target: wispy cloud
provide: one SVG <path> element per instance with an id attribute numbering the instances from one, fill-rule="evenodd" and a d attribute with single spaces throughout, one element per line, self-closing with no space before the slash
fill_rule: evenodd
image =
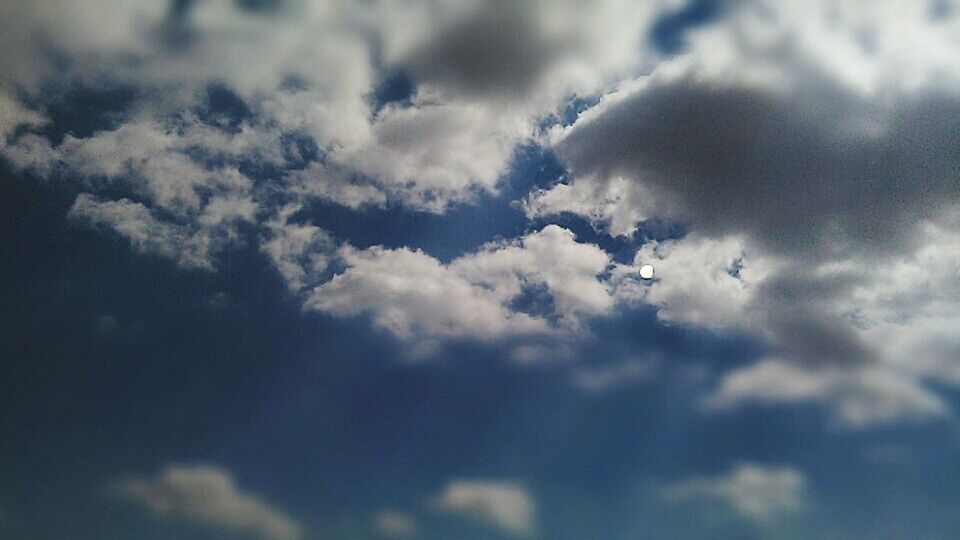
<path id="1" fill-rule="evenodd" d="M 806 481 L 803 473 L 788 467 L 770 467 L 749 463 L 739 463 L 729 472 L 719 476 L 691 478 L 663 487 L 661 492 L 665 500 L 672 503 L 695 501 L 703 503 L 712 503 L 719 502 L 746 519 L 759 524 L 770 524 L 775 520 L 785 515 L 803 510 L 806 504 Z"/>

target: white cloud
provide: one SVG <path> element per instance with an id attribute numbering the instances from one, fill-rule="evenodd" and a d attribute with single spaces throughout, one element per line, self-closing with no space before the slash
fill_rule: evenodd
<path id="1" fill-rule="evenodd" d="M 648 196 L 641 188 L 621 177 L 605 182 L 578 181 L 558 184 L 547 189 L 539 189 L 528 195 L 524 201 L 524 210 L 529 218 L 543 218 L 564 213 L 569 213 L 585 217 L 598 228 L 606 228 L 611 235 L 624 236 L 634 233 L 638 223 L 654 213 L 654 208 L 644 208 L 643 200 L 648 200 Z"/>
<path id="2" fill-rule="evenodd" d="M 655 266 L 657 279 L 648 287 L 645 301 L 659 307 L 658 315 L 662 320 L 692 323 L 701 326 L 723 329 L 749 325 L 748 306 L 757 293 L 756 283 L 763 280 L 774 265 L 769 259 L 748 254 L 743 240 L 735 237 L 711 238 L 693 234 L 682 239 L 662 242 L 653 241 L 643 245 L 634 258 L 634 266 L 649 264 Z"/>
<path id="3" fill-rule="evenodd" d="M 508 336 L 539 334 L 543 335 L 578 330 L 582 317 L 608 314 L 615 302 L 600 274 L 609 266 L 609 257 L 596 246 L 577 242 L 570 231 L 551 225 L 515 241 L 488 244 L 480 250 L 445 264 L 420 251 L 376 247 L 360 250 L 348 246 L 341 249 L 338 255 L 347 269 L 313 289 L 304 307 L 341 316 L 371 313 L 376 325 L 403 339 L 425 341 L 453 338 L 493 339 Z M 531 287 L 543 287 L 553 300 L 545 313 L 514 306 L 513 302 Z"/>
<path id="4" fill-rule="evenodd" d="M 738 73 L 762 70 L 776 71 L 779 79 L 803 78 L 815 69 L 840 85 L 866 95 L 915 90 L 928 85 L 956 85 L 959 64 L 957 52 L 960 45 L 954 37 L 960 22 L 955 15 L 933 16 L 933 3 L 904 0 L 886 0 L 879 2 L 856 1 L 839 4 L 825 0 L 803 1 L 757 0 L 743 3 L 732 15 L 733 24 L 704 29 L 693 34 L 691 41 L 713 76 L 731 68 Z M 749 65 L 740 61 L 745 54 L 755 59 Z M 799 67 L 798 71 L 790 72 L 790 66 Z"/>
<path id="5" fill-rule="evenodd" d="M 261 250 L 268 254 L 291 290 L 295 292 L 319 281 L 319 276 L 328 266 L 335 250 L 334 240 L 324 231 L 315 225 L 289 223 L 289 218 L 300 208 L 294 205 L 282 208 L 274 219 L 265 223 L 269 233 L 261 242 Z"/>
<path id="6" fill-rule="evenodd" d="M 188 465 L 168 465 L 156 478 L 135 478 L 122 481 L 118 484 L 119 495 L 143 505 L 160 518 L 176 518 L 193 520 L 208 526 L 228 529 L 246 533 L 265 540 L 292 540 L 303 537 L 302 527 L 295 521 L 262 500 L 258 496 L 241 491 L 230 474 L 220 468 L 204 465 L 186 466 Z"/>
<path id="7" fill-rule="evenodd" d="M 785 266 L 793 275 L 785 275 L 783 259 L 746 252 L 744 240 L 730 238 L 712 239 L 692 235 L 682 240 L 646 244 L 638 253 L 634 265 L 650 262 L 657 267 L 657 279 L 645 291 L 644 301 L 659 307 L 659 317 L 666 321 L 688 323 L 724 330 L 745 331 L 764 338 L 780 352 L 779 358 L 765 360 L 728 373 L 707 401 L 712 410 L 728 409 L 750 402 L 760 404 L 818 402 L 831 406 L 839 426 L 859 428 L 897 421 L 930 419 L 945 415 L 949 410 L 944 401 L 922 383 L 928 377 L 955 384 L 956 367 L 951 328 L 957 328 L 960 316 L 950 298 L 957 286 L 954 265 L 959 259 L 952 240 L 934 227 L 915 253 L 879 261 L 824 262 Z M 849 285 L 853 271 L 856 285 Z"/>
<path id="8" fill-rule="evenodd" d="M 107 226 L 129 241 L 136 250 L 142 253 L 157 254 L 177 261 L 179 265 L 185 268 L 212 269 L 211 250 L 215 241 L 208 235 L 191 231 L 186 227 L 161 221 L 143 204 L 124 199 L 116 201 L 101 201 L 88 194 L 80 194 L 71 208 L 70 216 L 75 219 L 85 220 L 96 226 Z"/>
<path id="9" fill-rule="evenodd" d="M 463 515 L 486 523 L 518 536 L 531 536 L 535 530 L 535 502 L 532 497 L 522 485 L 509 481 L 473 480 L 460 479 L 450 481 L 433 502 L 436 508 L 454 514 Z"/>
<path id="10" fill-rule="evenodd" d="M 257 137 L 245 141 L 243 134 L 225 135 L 199 123 L 198 119 L 186 116 L 182 123 L 170 121 L 165 124 L 152 121 L 136 121 L 125 124 L 113 131 L 105 131 L 86 138 L 78 138 L 68 135 L 56 150 L 60 160 L 71 173 L 90 179 L 93 186 L 100 177 L 107 181 L 128 180 L 140 195 L 148 199 L 152 205 L 182 216 L 198 216 L 204 208 L 204 194 L 212 192 L 235 198 L 251 198 L 252 182 L 235 167 L 208 167 L 189 153 L 196 147 L 208 147 L 216 156 L 224 154 L 233 155 L 244 153 L 249 158 L 259 158 L 267 162 L 281 159 L 270 154 L 280 151 Z M 243 217 L 249 218 L 252 212 L 247 211 Z"/>
<path id="11" fill-rule="evenodd" d="M 705 403 L 713 409 L 725 409 L 747 403 L 794 403 L 806 401 L 821 401 L 833 406 L 837 421 L 844 427 L 860 428 L 909 419 L 926 419 L 943 415 L 947 412 L 947 405 L 935 394 L 923 387 L 916 379 L 905 373 L 881 366 L 865 367 L 805 367 L 774 359 L 768 359 L 726 374 L 719 387 Z"/>
<path id="12" fill-rule="evenodd" d="M 804 475 L 798 470 L 787 467 L 770 467 L 749 463 L 739 463 L 729 472 L 721 476 L 693 478 L 663 487 L 662 493 L 665 499 L 670 502 L 702 501 L 709 502 L 715 501 L 724 504 L 743 518 L 762 525 L 771 525 L 786 515 L 803 510 L 806 505 L 806 481 Z"/>
<path id="13" fill-rule="evenodd" d="M 959 20 L 956 16 L 932 17 L 928 5 L 894 0 L 879 3 L 777 2 L 757 1 L 736 3 L 718 22 L 691 33 L 688 53 L 661 62 L 651 74 L 618 86 L 568 128 L 555 128 L 548 138 L 571 170 L 569 182 L 529 196 L 525 207 L 531 217 L 571 211 L 608 226 L 613 234 L 627 234 L 645 217 L 674 218 L 688 223 L 693 234 L 682 241 L 645 246 L 640 255 L 667 269 L 641 296 L 658 307 L 662 320 L 755 332 L 771 342 L 781 358 L 811 363 L 892 362 L 858 324 L 878 325 L 876 307 L 865 292 L 885 282 L 876 269 L 923 275 L 919 263 L 888 264 L 932 241 L 921 230 L 950 216 L 957 197 L 955 154 L 941 146 L 958 138 L 951 119 L 958 114 L 956 64 L 958 43 L 951 36 Z M 933 307 L 916 294 L 913 303 L 885 306 L 886 331 Z M 914 322 L 942 340 L 950 320 L 938 313 L 936 321 Z M 899 347 L 921 347 L 902 332 L 876 331 L 877 337 L 900 335 Z M 726 268 L 735 260 L 744 263 L 736 276 Z M 926 350 L 949 351 L 954 347 L 943 342 Z"/>
<path id="14" fill-rule="evenodd" d="M 347 270 L 314 289 L 304 307 L 343 316 L 372 312 L 375 324 L 404 339 L 472 337 L 483 339 L 528 333 L 540 333 L 548 330 L 547 322 L 523 313 L 515 313 L 503 304 L 506 299 L 501 291 L 486 289 L 473 283 L 425 253 L 404 248 L 393 250 L 376 247 L 360 251 L 346 246 L 339 254 L 348 266 Z"/>
<path id="15" fill-rule="evenodd" d="M 418 530 L 416 523 L 412 517 L 403 512 L 395 510 L 385 510 L 376 514 L 373 519 L 373 529 L 383 536 L 394 538 L 409 538 L 415 536 Z"/>
<path id="16" fill-rule="evenodd" d="M 960 110 L 952 69 L 956 56 L 941 54 L 958 46 L 948 35 L 957 17 L 935 20 L 921 5 L 884 1 L 876 11 L 854 2 L 834 11 L 826 4 L 743 2 L 719 23 L 694 33 L 689 54 L 661 63 L 654 72 L 609 94 L 568 129 L 555 129 L 549 138 L 571 169 L 570 182 L 531 195 L 526 201 L 527 214 L 540 217 L 565 211 L 583 215 L 619 234 L 631 233 L 638 220 L 649 217 L 674 218 L 688 223 L 692 234 L 682 240 L 649 243 L 641 249 L 634 263 L 653 262 L 658 276 L 648 287 L 616 289 L 618 299 L 642 300 L 657 307 L 660 320 L 750 333 L 766 341 L 777 358 L 810 377 L 845 381 L 794 400 L 829 402 L 848 426 L 945 414 L 944 402 L 924 386 L 929 379 L 956 385 L 959 317 L 956 309 L 957 223 L 954 155 L 939 146 L 958 137 L 950 121 Z M 898 67 L 908 55 L 898 39 L 935 25 L 921 40 L 925 57 L 906 69 L 909 77 L 893 81 Z M 866 70 L 852 69 L 862 55 L 870 56 Z M 844 52 L 828 60 L 823 44 Z"/>
<path id="17" fill-rule="evenodd" d="M 7 53 L 0 62 L 0 86 L 17 89 L 35 110 L 27 108 L 5 91 L 0 97 L 0 152 L 15 168 L 80 180 L 92 195 L 77 201 L 73 213 L 104 227 L 115 227 L 136 249 L 174 259 L 183 267 L 214 268 L 218 251 L 236 235 L 238 221 L 255 223 L 267 253 L 294 290 L 317 284 L 328 241 L 314 226 L 279 223 L 284 207 L 318 197 L 351 207 L 396 203 L 436 213 L 483 192 L 495 192 L 518 144 L 534 139 L 539 121 L 575 95 L 592 95 L 642 68 L 648 59 L 644 30 L 668 3 L 565 0 L 564 5 L 376 1 L 364 5 L 286 1 L 265 16 L 230 0 L 145 5 L 127 0 L 98 0 L 80 4 L 56 0 L 42 7 L 30 2 L 12 2 L 0 7 L 0 44 Z M 12 137 L 17 125 L 37 127 L 46 121 L 42 110 L 58 105 L 66 87 L 95 91 L 115 86 L 134 90 L 132 104 L 90 135 L 67 134 L 59 145 L 31 131 Z M 568 326 L 581 316 L 605 311 L 610 302 L 599 286 L 582 278 L 537 270 L 547 283 Z M 479 331 L 459 330 L 467 314 L 448 314 L 449 330 L 427 325 L 437 335 L 503 334 L 502 315 L 511 316 L 480 293 L 469 292 L 470 304 L 481 308 Z M 403 71 L 417 84 L 408 104 L 374 104 L 372 95 L 383 76 Z M 211 84 L 233 92 L 247 112 L 231 126 L 222 115 L 209 110 Z M 395 331 L 419 325 L 415 317 L 382 315 L 378 320 Z M 135 200 L 106 200 L 118 187 L 132 189 Z M 517 315 L 521 333 L 543 323 Z M 272 177 L 256 185 L 251 168 L 266 169 Z M 316 145 L 316 155 L 291 143 L 292 138 Z"/>
<path id="18" fill-rule="evenodd" d="M 304 306 L 337 315 L 371 314 L 376 325 L 425 346 L 443 339 L 574 334 L 587 318 L 609 314 L 617 302 L 649 302 L 665 322 L 752 333 L 770 344 L 774 356 L 809 378 L 846 381 L 796 399 L 831 402 L 852 425 L 873 422 L 856 418 L 928 416 L 942 412 L 924 382 L 960 383 L 956 268 L 960 266 L 955 215 L 960 66 L 957 13 L 934 17 L 928 3 L 903 0 L 856 2 L 748 0 L 730 5 L 717 22 L 688 31 L 686 52 L 666 59 L 647 50 L 650 22 L 679 3 L 619 1 L 505 4 L 461 1 L 337 3 L 287 1 L 266 16 L 229 0 L 147 5 L 129 0 L 45 3 L 9 1 L 0 6 L 0 152 L 15 168 L 82 181 L 84 192 L 70 213 L 96 225 L 113 228 L 139 251 L 169 257 L 185 268 L 214 268 L 218 252 L 235 241 L 242 223 L 253 223 L 262 246 L 292 290 L 310 295 Z M 348 206 L 399 204 L 435 213 L 496 189 L 518 144 L 534 140 L 554 149 L 569 169 L 565 182 L 530 194 L 522 202 L 529 218 L 569 212 L 582 216 L 615 235 L 628 235 L 647 218 L 679 219 L 693 231 L 686 239 L 645 245 L 635 261 L 655 262 L 657 279 L 641 285 L 597 247 L 575 242 L 570 232 L 553 225 L 518 239 L 493 243 L 447 264 L 411 249 L 344 249 L 313 223 L 289 223 L 290 209 L 318 197 Z M 86 136 L 67 134 L 59 145 L 39 134 L 62 93 L 44 88 L 101 90 L 106 84 L 134 89 L 133 103 L 111 125 Z M 375 104 L 372 95 L 385 75 L 398 71 L 414 79 L 413 95 L 404 103 Z M 539 123 L 575 96 L 603 95 L 570 126 L 539 131 Z M 232 123 L 210 109 L 211 84 L 235 93 L 245 113 Z M 525 292 L 549 295 L 550 306 L 523 307 Z M 881 413 L 856 412 L 867 395 L 885 404 Z M 329 262 L 339 256 L 347 269 L 324 283 Z M 132 190 L 130 199 L 106 200 L 119 188 Z"/>
<path id="19" fill-rule="evenodd" d="M 5 7 L 1 31 L 11 61 L 0 63 L 0 81 L 38 96 L 45 80 L 75 81 L 93 89 L 104 80 L 135 87 L 142 92 L 132 114 L 111 134 L 97 134 L 92 137 L 124 137 L 130 124 L 165 121 L 203 107 L 208 84 L 223 84 L 241 97 L 253 114 L 242 126 L 243 136 L 257 138 L 264 149 L 281 147 L 283 134 L 310 134 L 325 155 L 304 173 L 296 173 L 313 193 L 349 205 L 356 204 L 357 190 L 341 189 L 347 177 L 371 201 L 387 198 L 430 211 L 443 211 L 449 203 L 470 199 L 477 190 L 492 190 L 507 167 L 514 147 L 533 135 L 538 119 L 559 107 L 573 94 L 590 95 L 640 68 L 647 59 L 644 30 L 667 3 L 650 1 L 641 7 L 622 1 L 587 2 L 566 0 L 562 6 L 535 3 L 518 5 L 477 2 L 374 2 L 363 4 L 285 2 L 265 17 L 229 0 L 184 3 L 179 9 L 165 5 L 144 6 L 124 0 L 103 0 L 78 6 L 61 0 L 41 9 L 21 1 Z M 407 71 L 419 84 L 410 106 L 374 109 L 369 98 L 383 72 Z M 155 168 L 164 164 L 146 140 L 130 138 L 117 150 L 144 153 Z M 219 141 L 200 139 L 178 129 L 165 134 L 206 151 L 218 149 Z M 136 159 L 124 161 L 124 168 L 143 175 L 164 173 Z M 121 153 L 114 151 L 70 161 L 79 168 Z M 203 175 L 169 175 L 166 182 L 202 182 Z M 71 61 L 50 62 L 51 50 Z M 181 159 L 169 167 L 184 168 L 190 163 Z M 57 151 L 47 155 L 47 166 L 57 159 Z M 112 20 L 108 31 L 97 21 Z M 19 155 L 22 166 L 31 163 Z"/>
<path id="20" fill-rule="evenodd" d="M 597 277 L 610 265 L 610 257 L 595 245 L 576 242 L 575 235 L 570 231 L 556 225 L 548 225 L 538 232 L 528 234 L 517 241 L 489 244 L 476 253 L 461 257 L 451 264 L 452 268 L 475 283 L 501 291 L 509 298 L 516 296 L 524 285 L 543 284 L 552 295 L 556 311 L 567 321 L 574 324 L 580 315 L 592 315 L 606 313 L 614 305 L 607 285 Z"/>

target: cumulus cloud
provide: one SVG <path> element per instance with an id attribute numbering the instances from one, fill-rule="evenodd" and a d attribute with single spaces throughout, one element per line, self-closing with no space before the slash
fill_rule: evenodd
<path id="1" fill-rule="evenodd" d="M 555 127 L 548 139 L 571 171 L 568 181 L 529 195 L 524 206 L 531 218 L 566 212 L 582 215 L 613 234 L 630 234 L 645 218 L 666 218 L 686 223 L 692 232 L 687 238 L 645 245 L 634 262 L 655 262 L 659 274 L 653 285 L 632 295 L 658 307 L 661 320 L 757 334 L 771 346 L 777 363 L 796 363 L 795 370 L 818 380 L 836 380 L 799 398 L 836 404 L 839 417 L 852 426 L 883 419 L 929 417 L 944 413 L 943 403 L 923 387 L 927 378 L 953 383 L 956 343 L 946 333 L 959 322 L 945 296 L 922 290 L 955 290 L 955 253 L 946 236 L 960 231 L 955 218 L 960 189 L 956 181 L 959 106 L 954 15 L 933 15 L 928 5 L 893 0 L 869 7 L 860 3 L 754 1 L 736 3 L 718 23 L 691 33 L 687 53 L 660 63 L 651 74 L 622 84 L 568 127 Z M 872 415 L 860 411 L 863 399 L 884 404 Z M 776 378 L 752 378 L 756 391 Z M 770 363 L 747 368 L 763 373 Z"/>
<path id="2" fill-rule="evenodd" d="M 0 153 L 15 168 L 83 185 L 71 215 L 124 236 L 136 250 L 172 258 L 183 267 L 213 269 L 218 255 L 248 224 L 292 291 L 306 295 L 305 307 L 340 316 L 368 313 L 378 327 L 424 344 L 444 339 L 570 334 L 623 301 L 655 305 L 663 322 L 750 333 L 769 344 L 772 357 L 816 378 L 833 377 L 845 381 L 803 398 L 835 404 L 848 421 L 859 415 L 842 412 L 852 395 L 901 400 L 905 418 L 941 414 L 924 390 L 927 381 L 958 383 L 956 290 L 957 232 L 960 55 L 956 12 L 913 1 L 856 2 L 747 0 L 731 4 L 715 21 L 687 33 L 684 53 L 666 58 L 650 50 L 647 30 L 674 2 L 541 2 L 377 1 L 361 4 L 289 1 L 264 4 L 226 0 L 162 3 L 104 0 L 85 4 L 8 2 L 0 10 Z M 689 237 L 644 245 L 634 262 L 656 261 L 659 276 L 648 286 L 629 278 L 633 266 L 613 264 L 602 250 L 576 242 L 558 227 L 495 243 L 446 264 L 411 249 L 351 249 L 312 224 L 295 220 L 295 209 L 318 197 L 350 208 L 394 204 L 438 213 L 497 190 L 518 145 L 532 140 L 553 149 L 569 170 L 563 181 L 523 197 L 522 206 L 532 219 L 572 212 L 613 235 L 629 235 L 647 219 L 675 220 L 688 225 Z M 131 88 L 131 101 L 108 122 L 73 133 L 51 114 L 71 87 L 94 93 L 115 87 Z M 572 97 L 603 96 L 568 125 L 548 125 Z M 380 99 L 391 73 L 410 79 L 409 95 Z M 900 378 L 902 390 L 874 382 Z M 328 281 L 335 260 L 344 270 Z"/>
<path id="3" fill-rule="evenodd" d="M 450 481 L 439 495 L 434 499 L 433 504 L 437 509 L 453 514 L 462 515 L 488 524 L 518 536 L 531 536 L 535 530 L 535 501 L 522 485 L 509 481 L 473 480 L 460 479 Z"/>
<path id="4" fill-rule="evenodd" d="M 480 338 L 545 331 L 547 326 L 545 322 L 525 314 L 513 312 L 504 306 L 497 291 L 490 291 L 475 285 L 425 253 L 404 248 L 392 250 L 376 247 L 361 251 L 348 247 L 339 254 L 350 268 L 316 288 L 305 304 L 306 308 L 341 315 L 356 315 L 367 312 L 373 313 L 375 324 L 402 338 L 475 336 Z"/>
<path id="5" fill-rule="evenodd" d="M 352 208 L 397 203 L 423 211 L 442 212 L 483 192 L 495 192 L 518 144 L 535 138 L 540 120 L 564 105 L 573 95 L 592 95 L 641 68 L 648 59 L 643 32 L 668 2 L 634 3 L 612 0 L 597 3 L 569 0 L 563 3 L 415 2 L 380 1 L 357 5 L 293 1 L 264 4 L 219 0 L 143 4 L 126 0 L 105 0 L 81 5 L 57 0 L 51 3 L 9 2 L 2 7 L 0 81 L 0 153 L 14 168 L 83 182 L 84 189 L 103 202 L 129 190 L 152 217 L 151 230 L 165 229 L 154 241 L 133 241 L 137 248 L 177 259 L 183 266 L 215 267 L 217 250 L 184 246 L 193 262 L 187 262 L 161 238 L 191 242 L 236 231 L 223 223 L 230 219 L 257 223 L 266 242 L 263 250 L 287 272 L 296 272 L 289 255 L 277 252 L 286 237 L 271 221 L 285 206 L 320 197 Z M 95 95 L 113 88 L 130 89 L 130 101 L 113 113 L 111 123 L 92 122 L 79 133 L 53 125 L 45 114 L 74 90 Z M 413 80 L 410 98 L 394 103 L 377 103 L 377 88 L 389 73 L 403 73 Z M 106 228 L 116 221 L 100 220 Z M 89 199 L 77 203 L 89 209 Z"/>
<path id="6" fill-rule="evenodd" d="M 165 222 L 157 218 L 152 211 L 142 204 L 125 199 L 114 201 L 102 201 L 89 194 L 81 194 L 70 209 L 70 216 L 79 220 L 84 220 L 96 226 L 106 226 L 127 240 L 138 252 L 156 254 L 176 260 L 181 267 L 189 268 L 211 269 L 210 254 L 212 239 L 201 234 L 195 234 L 186 227 Z"/>
<path id="7" fill-rule="evenodd" d="M 556 311 L 564 320 L 574 323 L 581 314 L 600 314 L 609 310 L 613 303 L 606 284 L 598 278 L 611 263 L 609 256 L 596 245 L 579 243 L 572 232 L 556 225 L 548 225 L 538 232 L 531 233 L 516 241 L 489 244 L 477 253 L 464 256 L 454 261 L 452 267 L 472 281 L 495 290 L 500 290 L 512 297 L 519 293 L 523 285 L 543 285 L 551 293 Z"/>
<path id="8" fill-rule="evenodd" d="M 335 248 L 334 241 L 329 234 L 314 225 L 289 223 L 289 218 L 300 208 L 296 206 L 288 206 L 279 210 L 277 216 L 266 223 L 268 233 L 259 246 L 271 259 L 290 289 L 295 292 L 306 286 L 319 281 L 319 274 L 325 270 L 334 254 Z"/>
<path id="9" fill-rule="evenodd" d="M 839 424 L 858 428 L 892 421 L 935 418 L 949 412 L 944 402 L 923 384 L 926 379 L 955 383 L 955 342 L 946 332 L 960 321 L 951 295 L 956 294 L 956 251 L 941 229 L 928 228 L 916 252 L 867 264 L 859 260 L 829 261 L 799 265 L 790 259 L 748 248 L 744 240 L 730 237 L 708 238 L 695 233 L 681 240 L 648 243 L 637 253 L 635 265 L 650 262 L 658 267 L 658 276 L 639 298 L 658 307 L 661 320 L 760 335 L 776 352 L 777 356 L 727 374 L 710 400 L 713 410 L 728 409 L 743 403 L 794 403 L 813 401 L 833 405 Z"/>
<path id="10" fill-rule="evenodd" d="M 490 243 L 476 252 L 465 255 L 445 264 L 420 251 L 374 247 L 362 251 L 346 245 L 339 252 L 339 258 L 347 269 L 313 289 L 304 307 L 344 317 L 369 313 L 376 325 L 403 339 L 427 342 L 447 338 L 465 338 L 488 339 L 522 335 L 548 335 L 578 329 L 583 318 L 608 313 L 614 305 L 614 299 L 602 275 L 611 263 L 607 254 L 594 245 L 577 242 L 573 233 L 554 224 L 514 241 Z M 524 294 L 540 290 L 549 295 L 549 304 L 526 306 L 516 304 Z"/>
<path id="11" fill-rule="evenodd" d="M 189 155 L 196 144 L 215 144 L 216 148 L 208 148 L 216 158 L 249 153 L 252 158 L 264 157 L 272 149 L 257 139 L 244 141 L 242 134 L 224 135 L 199 122 L 196 118 L 189 116 L 162 124 L 150 121 L 127 123 L 113 131 L 104 131 L 85 138 L 78 138 L 68 135 L 57 149 L 58 158 L 72 173 L 95 180 L 100 179 L 110 182 L 125 181 L 158 208 L 184 215 L 198 212 L 203 206 L 205 193 L 209 192 L 237 196 L 249 195 L 253 183 L 235 167 L 208 167 L 199 158 Z"/>
<path id="12" fill-rule="evenodd" d="M 240 490 L 230 473 L 217 467 L 202 465 L 189 466 L 173 464 L 168 466 L 155 478 L 132 478 L 119 482 L 117 488 L 120 495 L 147 508 L 156 516 L 163 518 L 175 518 L 192 520 L 211 527 L 223 528 L 249 534 L 265 540 L 290 540 L 302 537 L 302 526 L 255 495 Z"/>
<path id="13" fill-rule="evenodd" d="M 114 153 L 100 152 L 67 163 L 75 168 L 116 155 L 130 174 L 161 175 L 165 183 L 202 182 L 206 176 L 156 168 L 122 152 L 153 155 L 161 141 L 129 138 L 130 124 L 159 123 L 200 110 L 214 127 L 240 130 L 243 138 L 257 138 L 259 150 L 279 148 L 290 135 L 310 137 L 322 154 L 309 157 L 306 169 L 280 159 L 278 167 L 307 188 L 304 192 L 349 205 L 393 200 L 430 211 L 443 211 L 450 203 L 469 199 L 479 190 L 492 191 L 507 167 L 515 145 L 533 136 L 539 118 L 561 106 L 569 96 L 594 94 L 644 64 L 643 32 L 662 7 L 659 1 L 639 6 L 614 0 L 597 3 L 567 0 L 562 8 L 549 3 L 429 2 L 376 2 L 360 5 L 278 1 L 270 10 L 251 9 L 231 0 L 143 5 L 117 0 L 77 6 L 67 1 L 40 6 L 18 1 L 4 7 L 3 27 L 10 61 L 0 65 L 0 80 L 44 106 L 51 98 L 43 89 L 53 83 L 99 89 L 102 81 L 136 88 L 134 104 L 115 130 L 92 137 L 127 139 Z M 414 78 L 413 96 L 404 106 L 371 102 L 379 79 L 388 72 L 406 72 Z M 34 141 L 29 136 L 5 145 L 4 154 L 17 165 L 42 171 L 82 140 L 29 159 L 24 155 Z M 167 142 L 209 153 L 234 136 L 212 130 L 201 138 L 181 129 L 166 132 Z M 224 88 L 235 96 L 236 111 L 217 111 L 208 94 L 212 86 Z M 12 120 L 36 123 L 35 113 L 5 105 L 3 110 L 18 111 Z M 176 168 L 188 167 L 190 161 L 181 156 Z M 108 18 L 113 23 L 108 31 L 101 26 Z"/>
<path id="14" fill-rule="evenodd" d="M 745 310 L 757 293 L 751 283 L 764 279 L 774 266 L 770 261 L 747 253 L 745 243 L 737 237 L 710 238 L 694 233 L 681 240 L 653 241 L 643 245 L 635 256 L 634 265 L 651 264 L 656 268 L 657 278 L 645 291 L 645 301 L 659 307 L 659 317 L 666 321 L 679 321 L 714 328 L 726 328 L 745 324 Z"/>
<path id="15" fill-rule="evenodd" d="M 691 501 L 698 501 L 709 503 L 719 502 L 749 521 L 763 525 L 771 524 L 783 516 L 803 510 L 806 504 L 806 479 L 800 471 L 789 467 L 771 467 L 750 463 L 739 463 L 728 473 L 713 477 L 701 477 L 688 479 L 663 487 L 661 494 L 668 502 L 677 503 Z"/>
<path id="16" fill-rule="evenodd" d="M 255 137 L 245 141 L 243 133 L 225 136 L 189 116 L 162 123 L 150 121 L 130 122 L 113 131 L 104 131 L 85 138 L 76 138 L 68 134 L 60 146 L 49 151 L 55 155 L 55 166 L 70 175 L 84 179 L 84 187 L 95 192 L 104 187 L 128 188 L 138 197 L 138 203 L 128 199 L 106 200 L 95 194 L 86 193 L 79 196 L 71 210 L 72 216 L 86 218 L 92 223 L 110 228 L 130 240 L 137 250 L 174 259 L 182 266 L 212 269 L 219 250 L 238 238 L 238 224 L 255 222 L 258 206 L 253 193 L 253 181 L 234 166 L 210 166 L 192 153 L 199 141 L 215 143 L 207 149 L 214 153 L 209 158 L 218 160 L 241 154 L 270 161 L 271 148 Z"/>

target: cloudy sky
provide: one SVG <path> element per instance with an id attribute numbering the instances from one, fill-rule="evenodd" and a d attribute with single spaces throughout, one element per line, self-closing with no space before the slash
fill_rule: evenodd
<path id="1" fill-rule="evenodd" d="M 595 1 L 297 0 L 7 0 L 0 8 L 0 539 L 323 539 L 956 538 L 960 517 L 960 4 L 953 0 L 697 0 Z M 654 280 L 637 277 L 644 263 L 656 267 Z"/>

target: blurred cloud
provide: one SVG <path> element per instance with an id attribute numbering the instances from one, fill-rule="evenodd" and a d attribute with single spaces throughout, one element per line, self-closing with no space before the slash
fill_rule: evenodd
<path id="1" fill-rule="evenodd" d="M 117 485 L 118 494 L 131 501 L 143 505 L 159 518 L 172 518 L 193 520 L 207 526 L 229 529 L 267 540 L 290 540 L 302 537 L 302 526 L 295 521 L 256 496 L 240 490 L 230 473 L 217 467 L 206 465 L 188 465 L 172 464 L 165 467 L 156 478 L 133 478 L 120 481 Z"/>
<path id="2" fill-rule="evenodd" d="M 384 536 L 394 538 L 409 538 L 415 536 L 418 529 L 416 523 L 413 518 L 404 512 L 393 510 L 385 510 L 376 514 L 373 519 L 373 529 Z"/>
<path id="3" fill-rule="evenodd" d="M 473 480 L 460 479 L 450 481 L 433 502 L 436 508 L 452 514 L 457 514 L 481 521 L 516 535 L 524 537 L 533 535 L 535 531 L 535 501 L 522 485 L 509 481 Z"/>
<path id="4" fill-rule="evenodd" d="M 719 502 L 749 521 L 762 525 L 771 524 L 786 515 L 803 510 L 806 505 L 806 479 L 802 473 L 789 467 L 771 467 L 750 463 L 739 463 L 730 472 L 718 476 L 693 478 L 665 486 L 661 492 L 665 500 L 672 503 L 695 501 L 706 503 L 714 503 Z"/>
<path id="5" fill-rule="evenodd" d="M 907 374 L 881 367 L 853 369 L 842 367 L 813 369 L 774 359 L 767 360 L 730 372 L 724 376 L 718 389 L 705 402 L 711 409 L 725 409 L 745 403 L 793 403 L 807 401 L 822 401 L 834 407 L 836 420 L 843 426 L 857 428 L 911 419 L 926 419 L 947 414 L 947 406 L 944 401 Z"/>

